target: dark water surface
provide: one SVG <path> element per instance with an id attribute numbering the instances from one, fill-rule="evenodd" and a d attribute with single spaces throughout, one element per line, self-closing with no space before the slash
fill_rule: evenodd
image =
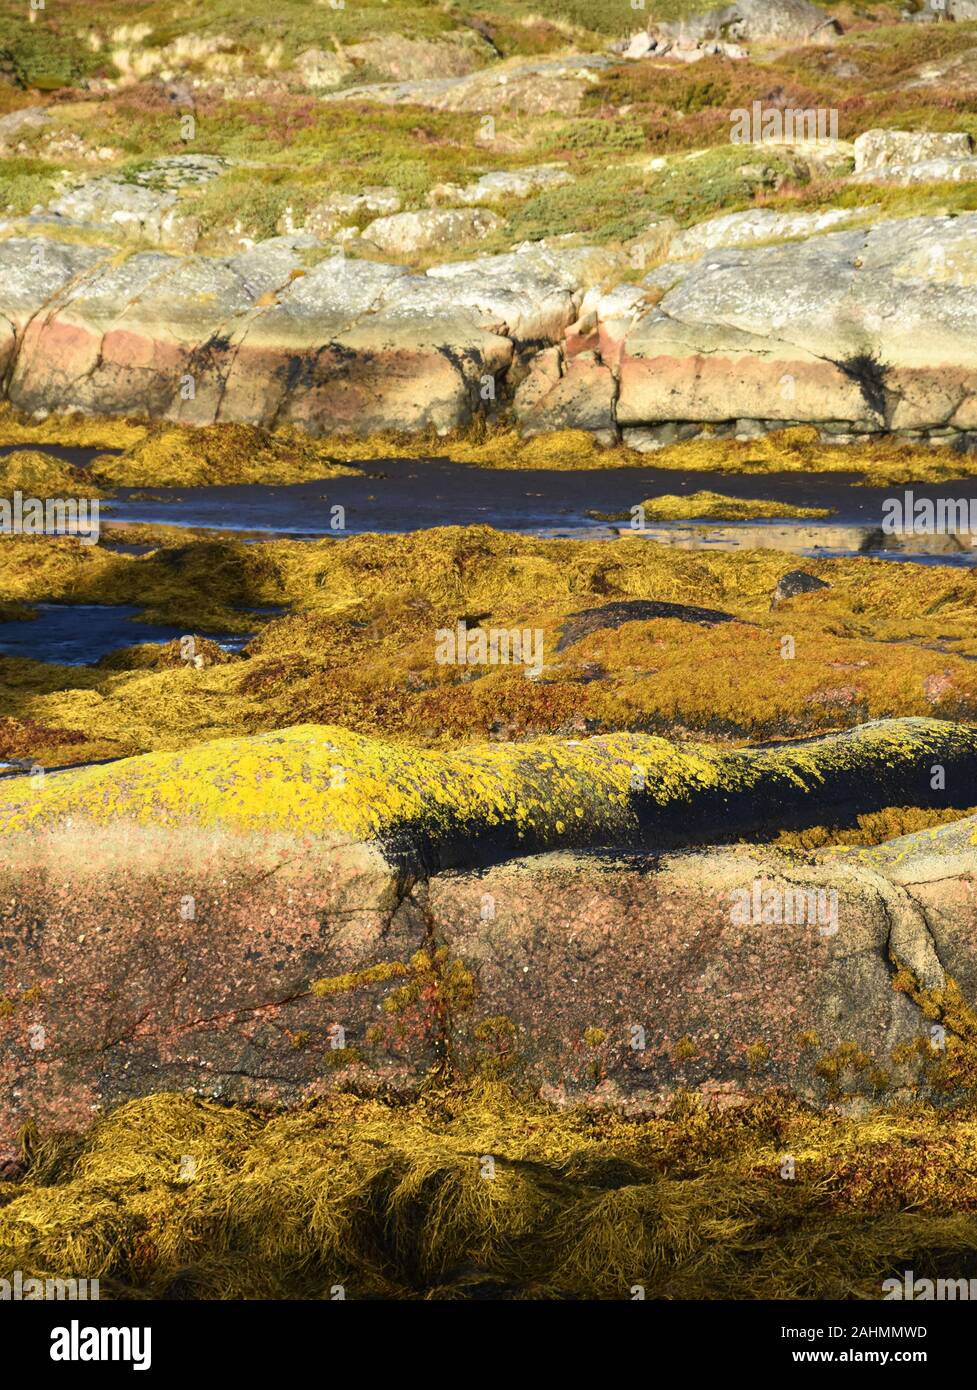
<path id="1" fill-rule="evenodd" d="M 132 619 L 140 611 L 136 606 L 83 604 L 75 605 L 42 603 L 29 605 L 38 613 L 37 618 L 0 623 L 0 654 L 69 665 L 91 664 L 119 648 L 138 643 L 166 643 L 186 634 L 187 628 L 154 624 Z M 208 634 L 209 638 L 227 650 L 240 650 L 253 634 Z"/>
<path id="2" fill-rule="evenodd" d="M 485 469 L 436 460 L 388 460 L 363 466 L 363 475 L 287 486 L 241 485 L 186 489 L 130 489 L 102 508 L 112 521 L 191 526 L 302 538 L 371 532 L 393 534 L 444 526 L 489 525 L 499 529 L 534 535 L 612 536 L 629 522 L 600 520 L 589 513 L 627 514 L 634 505 L 658 495 L 715 491 L 734 498 L 755 498 L 797 506 L 831 508 L 836 515 L 818 521 L 678 522 L 648 523 L 645 536 L 687 548 L 775 548 L 803 555 L 877 554 L 904 560 L 940 557 L 940 563 L 968 564 L 977 562 L 970 535 L 896 538 L 881 533 L 884 500 L 902 495 L 903 487 L 855 487 L 856 474 L 809 475 L 790 473 L 744 476 L 657 469 L 652 466 L 580 471 Z M 977 492 L 977 482 L 971 479 L 911 487 L 915 498 L 968 498 Z M 343 507 L 344 530 L 335 529 L 333 507 Z"/>
<path id="3" fill-rule="evenodd" d="M 872 556 L 897 561 L 969 567 L 977 564 L 977 535 L 899 536 L 882 534 L 883 503 L 907 489 L 855 486 L 856 474 L 805 475 L 792 472 L 749 476 L 674 471 L 647 466 L 579 471 L 486 469 L 434 459 L 365 461 L 356 476 L 286 486 L 244 485 L 194 488 L 126 489 L 102 505 L 102 541 L 112 547 L 112 525 L 138 522 L 210 529 L 256 541 L 276 536 L 308 539 L 366 533 L 399 534 L 437 527 L 482 524 L 518 533 L 545 536 L 612 538 L 622 533 L 643 535 L 646 541 L 685 550 L 775 549 L 802 557 Z M 68 664 L 90 664 L 118 648 L 138 642 L 166 642 L 184 635 L 184 629 L 135 621 L 136 606 L 40 604 L 34 620 L 0 623 L 0 653 Z M 628 521 L 598 520 L 588 513 L 627 514 L 635 504 L 662 494 L 688 494 L 702 490 L 796 506 L 831 508 L 836 514 L 823 520 L 703 521 L 648 522 L 642 533 L 633 531 Z M 916 499 L 970 498 L 977 479 L 911 487 Z M 84 466 L 97 451 L 44 446 L 44 450 Z M 224 634 L 214 639 L 229 650 L 240 649 L 247 637 Z M 117 550 L 137 555 L 152 547 L 143 544 L 118 542 Z M 341 507 L 344 530 L 334 527 L 335 507 Z"/>

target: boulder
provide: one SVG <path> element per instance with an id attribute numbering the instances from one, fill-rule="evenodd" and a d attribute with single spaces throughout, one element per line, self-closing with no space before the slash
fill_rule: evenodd
<path id="1" fill-rule="evenodd" d="M 614 414 L 616 384 L 610 368 L 599 360 L 594 352 L 583 352 L 570 359 L 557 380 L 531 400 L 529 390 L 524 390 L 516 403 L 516 412 L 522 433 L 528 436 L 566 429 L 582 429 L 594 434 L 602 444 L 616 443 L 617 435 Z"/>
<path id="2" fill-rule="evenodd" d="M 977 240 L 977 214 L 954 217 L 922 217 L 882 222 L 863 230 L 831 232 L 796 243 L 713 252 L 704 256 L 630 327 L 621 356 L 617 422 L 630 428 L 666 422 L 721 421 L 743 418 L 845 422 L 857 430 L 968 428 L 977 416 Z M 663 283 L 658 273 L 644 282 L 650 286 Z"/>
<path id="3" fill-rule="evenodd" d="M 53 119 L 49 108 L 42 106 L 32 106 L 12 111 L 0 117 L 0 152 L 11 153 L 15 151 L 19 142 L 26 136 L 50 125 Z"/>
<path id="4" fill-rule="evenodd" d="M 864 217 L 872 211 L 868 208 L 830 209 L 814 212 L 780 212 L 766 208 L 755 208 L 740 212 L 726 214 L 708 219 L 674 236 L 669 247 L 669 254 L 672 259 L 697 258 L 709 251 L 726 248 L 751 246 L 774 241 L 803 239 L 836 229 L 848 222 Z"/>
<path id="5" fill-rule="evenodd" d="M 127 238 L 182 251 L 193 251 L 199 232 L 197 219 L 181 215 L 176 194 L 105 178 L 91 180 L 49 204 L 49 211 L 69 225 L 79 225 L 120 232 Z"/>
<path id="6" fill-rule="evenodd" d="M 503 227 L 504 223 L 496 214 L 480 209 L 443 209 L 401 213 L 375 219 L 362 231 L 363 238 L 388 254 L 407 256 L 434 249 L 444 249 L 457 244 L 485 238 Z"/>
<path id="7" fill-rule="evenodd" d="M 429 885 L 428 910 L 451 959 L 459 958 L 472 978 L 472 1004 L 451 1016 L 451 1054 L 461 1075 L 502 1074 L 556 1103 L 610 1107 L 634 1114 L 660 1111 L 683 1090 L 729 1102 L 748 1094 L 780 1089 L 814 1104 L 853 1107 L 927 1094 L 926 1060 L 932 1057 L 933 1017 L 895 986 L 896 961 L 909 968 L 923 990 L 939 993 L 947 982 L 928 922 L 947 920 L 977 865 L 974 846 L 958 874 L 929 889 L 927 911 L 912 890 L 885 878 L 868 855 L 857 862 L 831 854 L 805 856 L 741 847 L 670 855 L 656 860 L 553 854 L 498 866 L 480 875 L 438 876 Z M 953 931 L 958 942 L 967 942 L 977 921 L 977 901 L 971 893 Z M 913 857 L 917 839 L 893 847 Z"/>
<path id="8" fill-rule="evenodd" d="M 301 85 L 313 92 L 329 91 L 337 87 L 352 69 L 352 63 L 340 53 L 327 51 L 320 48 L 310 48 L 301 53 L 295 61 L 295 74 Z"/>
<path id="9" fill-rule="evenodd" d="M 884 129 L 872 129 L 859 135 L 853 143 L 856 174 L 893 165 L 903 166 L 933 160 L 951 161 L 969 158 L 972 152 L 972 140 L 969 134 L 962 132 L 914 132 Z"/>
<path id="10" fill-rule="evenodd" d="M 562 626 L 556 649 L 557 654 L 595 631 L 611 629 L 615 630 L 626 623 L 666 618 L 685 622 L 700 623 L 710 626 L 735 620 L 732 615 L 722 611 L 664 601 L 639 599 L 620 601 L 572 614 Z"/>
<path id="11" fill-rule="evenodd" d="M 776 609 L 786 600 L 802 594 L 813 592 L 831 587 L 826 581 L 800 570 L 795 570 L 787 573 L 780 578 L 774 590 L 771 607 Z"/>
<path id="12" fill-rule="evenodd" d="M 655 23 L 651 26 L 653 34 L 697 42 L 710 39 L 769 40 L 792 44 L 832 41 L 840 31 L 838 23 L 823 10 L 805 0 L 737 0 L 732 4 L 705 11 L 687 13 L 672 21 Z"/>
<path id="13" fill-rule="evenodd" d="M 551 164 L 528 167 L 513 171 L 500 171 L 483 175 L 476 181 L 468 185 L 440 184 L 431 189 L 427 200 L 433 205 L 451 203 L 469 206 L 486 205 L 509 199 L 525 199 L 542 188 L 557 187 L 570 183 L 574 180 L 564 165 Z"/>
<path id="14" fill-rule="evenodd" d="M 366 102 L 390 105 L 420 105 L 439 110 L 478 113 L 511 112 L 529 115 L 572 114 L 577 111 L 585 93 L 615 61 L 610 55 L 569 55 L 530 63 L 518 62 L 495 63 L 489 68 L 461 77 L 445 77 L 358 86 L 327 96 L 325 100 Z"/>
<path id="15" fill-rule="evenodd" d="M 977 179 L 977 158 L 971 157 L 962 159 L 930 159 L 911 164 L 888 164 L 878 168 L 871 168 L 852 176 L 852 183 L 888 185 L 907 187 L 917 184 L 939 182 L 969 182 Z"/>
<path id="16" fill-rule="evenodd" d="M 399 82 L 437 78 L 465 76 L 498 56 L 492 45 L 473 29 L 466 29 L 434 40 L 411 38 L 395 33 L 346 45 L 343 50 L 345 58 L 374 72 Z"/>
<path id="17" fill-rule="evenodd" d="M 399 212 L 401 207 L 401 199 L 397 190 L 390 186 L 366 187 L 357 194 L 339 193 L 332 194 L 314 205 L 301 220 L 301 229 L 322 240 L 329 240 L 341 226 L 349 223 L 361 213 L 388 215 Z M 278 230 L 290 235 L 299 229 L 289 208 Z"/>

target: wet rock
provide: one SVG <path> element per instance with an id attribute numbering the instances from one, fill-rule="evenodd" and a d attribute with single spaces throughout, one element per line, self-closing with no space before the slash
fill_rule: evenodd
<path id="1" fill-rule="evenodd" d="M 805 572 L 801 570 L 795 570 L 787 573 L 781 577 L 774 591 L 771 607 L 775 609 L 784 601 L 801 594 L 813 592 L 830 587 L 827 582 Z"/>
<path id="2" fill-rule="evenodd" d="M 573 614 L 563 626 L 556 649 L 559 653 L 596 630 L 616 629 L 628 622 L 645 621 L 664 618 L 711 625 L 735 620 L 733 615 L 716 610 L 668 602 L 638 599 L 616 602 Z"/>

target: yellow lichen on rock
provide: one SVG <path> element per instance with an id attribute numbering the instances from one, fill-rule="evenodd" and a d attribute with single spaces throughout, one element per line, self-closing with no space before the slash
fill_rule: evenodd
<path id="1" fill-rule="evenodd" d="M 673 742 L 651 735 L 618 733 L 581 741 L 550 738 L 522 744 L 482 744 L 440 753 L 377 740 L 336 727 L 299 726 L 253 737 L 214 740 L 177 752 L 156 753 L 39 777 L 25 777 L 0 785 L 0 834 L 63 823 L 65 819 L 222 827 L 243 831 L 284 830 L 345 843 L 371 841 L 421 864 L 458 863 L 486 856 L 564 847 L 621 845 L 665 835 L 672 843 L 729 833 L 743 813 L 775 822 L 778 806 L 816 815 L 822 795 L 833 805 L 841 785 L 850 785 L 852 807 L 890 785 L 900 787 L 923 759 L 938 759 L 968 777 L 977 763 L 977 728 L 909 718 L 868 725 L 837 737 L 758 749 L 731 749 Z"/>

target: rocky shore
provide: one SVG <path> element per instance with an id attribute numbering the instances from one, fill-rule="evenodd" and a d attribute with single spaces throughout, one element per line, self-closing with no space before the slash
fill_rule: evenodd
<path id="1" fill-rule="evenodd" d="M 847 1107 L 923 1097 L 951 1100 L 963 1088 L 977 969 L 974 957 L 977 820 L 974 816 L 863 850 L 692 849 L 743 829 L 781 828 L 892 804 L 953 799 L 922 787 L 973 785 L 977 737 L 971 727 L 912 720 L 871 725 L 833 738 L 727 753 L 638 737 L 489 748 L 437 756 L 380 747 L 337 730 L 308 728 L 48 776 L 40 789 L 26 777 L 6 783 L 0 803 L 5 850 L 2 934 L 6 952 L 0 1132 L 12 1159 L 16 1134 L 28 1118 L 57 1131 L 85 1125 L 93 1114 L 162 1088 L 233 1102 L 295 1103 L 339 1086 L 409 1095 L 447 1069 L 455 1080 L 492 1074 L 561 1104 L 585 1102 L 639 1114 L 658 1111 L 683 1090 L 728 1102 L 775 1088 L 805 1101 Z"/>
<path id="2" fill-rule="evenodd" d="M 158 1 L 30 8 L 0 3 L 0 1276 L 103 1279 L 106 1297 L 346 1299 L 870 1298 L 909 1262 L 941 1278 L 974 1260 L 977 1001 L 977 502 L 977 5 L 669 0 L 615 12 L 593 1 L 500 8 L 387 0 L 175 11 Z"/>
<path id="3" fill-rule="evenodd" d="M 954 216 L 899 219 L 767 246 L 735 245 L 739 226 L 729 217 L 692 260 L 665 261 L 642 280 L 601 288 L 628 265 L 624 253 L 531 244 L 510 253 L 432 267 L 426 273 L 338 254 L 306 269 L 314 238 L 278 237 L 226 260 L 137 252 L 120 261 L 115 250 L 27 236 L 0 242 L 0 350 L 10 403 L 29 415 L 60 411 L 153 416 L 191 423 L 238 422 L 261 426 L 296 425 L 313 433 L 454 430 L 506 409 L 525 434 L 579 428 L 645 450 L 706 426 L 740 434 L 812 423 L 832 438 L 882 434 L 969 442 L 977 427 L 975 358 L 977 213 Z M 759 237 L 779 230 L 745 213 Z"/>

